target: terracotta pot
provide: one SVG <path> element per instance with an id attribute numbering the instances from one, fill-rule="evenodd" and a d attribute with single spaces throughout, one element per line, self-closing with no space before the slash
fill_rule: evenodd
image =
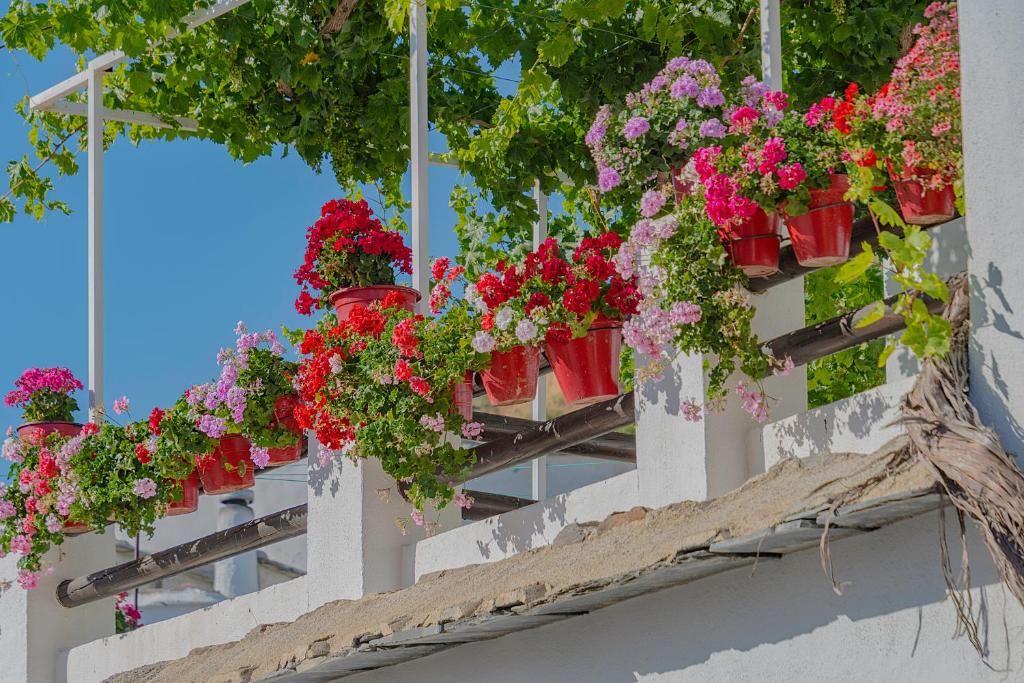
<path id="1" fill-rule="evenodd" d="M 891 177 L 904 220 L 908 223 L 918 225 L 932 225 L 945 222 L 953 218 L 956 213 L 955 203 L 957 198 L 952 184 L 948 184 L 941 190 L 927 189 L 923 183 L 913 177 L 931 174 L 927 169 L 914 168 L 902 176 L 896 173 L 890 160 L 888 164 Z"/>
<path id="2" fill-rule="evenodd" d="M 691 196 L 694 192 L 696 186 L 694 182 L 683 179 L 683 175 L 685 163 L 677 166 L 673 165 L 670 170 L 673 189 L 675 202 L 677 205 L 682 203 L 686 197 Z"/>
<path id="3" fill-rule="evenodd" d="M 564 342 L 546 342 L 545 352 L 567 403 L 574 406 L 590 404 L 615 397 L 621 393 L 619 382 L 620 356 L 622 337 L 620 321 L 597 320 L 585 336 Z"/>
<path id="4" fill-rule="evenodd" d="M 83 427 L 81 424 L 61 421 L 47 421 L 22 424 L 17 429 L 18 438 L 31 444 L 38 443 L 47 436 L 52 433 L 57 433 L 64 436 L 73 437 L 78 435 L 81 431 Z"/>
<path id="5" fill-rule="evenodd" d="M 69 536 L 75 536 L 87 533 L 91 530 L 90 526 L 86 524 L 69 520 L 64 523 L 62 530 L 62 534 Z"/>
<path id="6" fill-rule="evenodd" d="M 402 296 L 401 309 L 412 312 L 421 297 L 418 291 L 409 287 L 397 285 L 377 285 L 375 286 L 348 288 L 336 291 L 328 296 L 329 300 L 334 308 L 339 321 L 347 320 L 354 307 L 358 305 L 368 307 L 372 302 L 382 301 L 390 292 L 399 292 Z"/>
<path id="7" fill-rule="evenodd" d="M 302 431 L 294 415 L 294 408 L 300 404 L 297 394 L 289 394 L 279 398 L 275 405 L 274 416 L 277 426 L 297 435 L 301 435 Z M 289 464 L 299 461 L 302 453 L 302 441 L 300 437 L 295 445 L 269 449 L 268 467 Z"/>
<path id="8" fill-rule="evenodd" d="M 759 207 L 753 217 L 723 232 L 726 250 L 734 264 L 742 270 L 750 278 L 767 277 L 779 271 L 779 250 L 781 237 L 779 235 L 779 215 L 774 212 L 768 214 Z"/>
<path id="9" fill-rule="evenodd" d="M 820 268 L 842 263 L 848 259 L 853 227 L 854 207 L 852 203 L 843 201 L 843 197 L 850 187 L 849 177 L 841 174 L 832 175 L 832 182 L 829 188 L 810 191 L 811 199 L 808 212 L 797 216 L 787 216 L 785 220 L 796 259 L 802 266 Z"/>
<path id="10" fill-rule="evenodd" d="M 254 483 L 254 466 L 250 459 L 250 442 L 240 435 L 229 435 L 220 438 L 218 446 L 214 451 L 212 461 L 199 469 L 199 477 L 203 487 L 204 493 L 212 495 L 226 493 L 252 487 Z M 245 475 L 240 475 L 236 468 L 244 461 Z M 224 462 L 230 464 L 234 471 L 227 471 L 224 466 Z"/>
<path id="11" fill-rule="evenodd" d="M 520 346 L 505 352 L 495 351 L 491 353 L 491 363 L 489 368 L 481 372 L 482 381 L 490 403 L 496 406 L 517 404 L 532 400 L 536 394 L 539 364 L 539 347 Z"/>
<path id="12" fill-rule="evenodd" d="M 472 421 L 473 417 L 473 381 L 474 373 L 471 371 L 467 371 L 463 382 L 458 383 L 453 386 L 454 409 L 467 421 Z"/>
<path id="13" fill-rule="evenodd" d="M 165 516 L 177 516 L 191 513 L 197 510 L 199 502 L 199 474 L 194 470 L 186 479 L 182 480 L 182 496 L 180 500 L 173 500 L 169 502 Z"/>

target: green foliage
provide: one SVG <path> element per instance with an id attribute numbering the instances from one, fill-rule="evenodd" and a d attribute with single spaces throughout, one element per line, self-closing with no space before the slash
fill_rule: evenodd
<path id="1" fill-rule="evenodd" d="M 72 422 L 74 418 L 73 413 L 79 409 L 77 401 L 68 394 L 47 389 L 40 389 L 33 392 L 28 401 L 23 406 L 23 417 L 25 422 Z"/>
<path id="2" fill-rule="evenodd" d="M 884 295 L 882 272 L 871 260 L 860 255 L 842 265 L 809 274 L 805 280 L 805 293 L 807 324 L 815 324 L 881 300 Z M 885 344 L 883 340 L 875 340 L 812 362 L 808 366 L 808 406 L 815 407 L 828 404 L 885 383 L 885 369 L 879 366 L 879 357 Z"/>

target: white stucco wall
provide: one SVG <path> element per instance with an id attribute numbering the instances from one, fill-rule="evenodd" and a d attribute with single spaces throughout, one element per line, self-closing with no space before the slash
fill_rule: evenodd
<path id="1" fill-rule="evenodd" d="M 252 629 L 260 625 L 292 621 L 308 611 L 306 577 L 303 576 L 247 595 L 220 602 L 215 605 L 157 623 L 153 623 L 131 632 L 101 639 L 73 648 L 67 656 L 68 683 L 97 683 L 116 673 L 158 662 L 183 657 L 195 648 L 239 640 Z"/>
<path id="2" fill-rule="evenodd" d="M 758 564 L 752 576 L 750 569 L 737 570 L 633 600 L 574 619 L 480 643 L 458 646 L 430 657 L 344 679 L 348 683 L 449 683 L 453 681 L 486 681 L 490 683 L 541 681 L 604 683 L 690 681 L 702 683 L 895 682 L 963 683 L 1024 681 L 1024 612 L 995 576 L 991 562 L 972 532 L 971 568 L 976 587 L 972 595 L 993 670 L 986 667 L 965 638 L 953 638 L 956 622 L 939 566 L 936 512 L 885 529 L 836 543 L 831 549 L 838 576 L 845 584 L 844 595 L 835 595 L 814 550 Z M 956 536 L 950 523 L 951 544 Z"/>

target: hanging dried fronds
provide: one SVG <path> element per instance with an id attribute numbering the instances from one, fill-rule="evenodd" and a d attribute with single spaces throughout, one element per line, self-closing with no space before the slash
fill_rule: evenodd
<path id="1" fill-rule="evenodd" d="M 1002 447 L 996 434 L 984 425 L 969 398 L 967 346 L 969 333 L 969 299 L 966 276 L 950 284 L 950 299 L 944 315 L 953 328 L 953 342 L 950 353 L 944 358 L 926 360 L 915 386 L 904 399 L 902 423 L 909 434 L 913 453 L 930 466 L 960 517 L 966 514 L 976 521 L 1001 577 L 1019 602 L 1024 606 L 1024 475 L 1014 460 Z M 947 583 L 961 622 L 969 635 L 976 634 L 969 598 L 970 582 L 965 552 L 959 580 L 954 577 L 948 554 L 944 547 L 943 560 Z M 976 635 L 970 639 L 980 649 Z M 961 540 L 966 535 L 961 524 Z"/>

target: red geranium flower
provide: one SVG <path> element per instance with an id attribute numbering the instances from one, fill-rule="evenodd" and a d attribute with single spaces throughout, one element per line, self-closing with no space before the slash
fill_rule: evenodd
<path id="1" fill-rule="evenodd" d="M 138 444 L 135 448 L 135 455 L 138 460 L 143 464 L 148 464 L 151 460 L 151 455 L 150 453 L 144 444 Z"/>
<path id="2" fill-rule="evenodd" d="M 161 433 L 161 423 L 165 414 L 164 411 L 157 407 L 152 410 L 150 414 L 148 423 L 150 432 L 153 435 L 159 436 Z"/>

